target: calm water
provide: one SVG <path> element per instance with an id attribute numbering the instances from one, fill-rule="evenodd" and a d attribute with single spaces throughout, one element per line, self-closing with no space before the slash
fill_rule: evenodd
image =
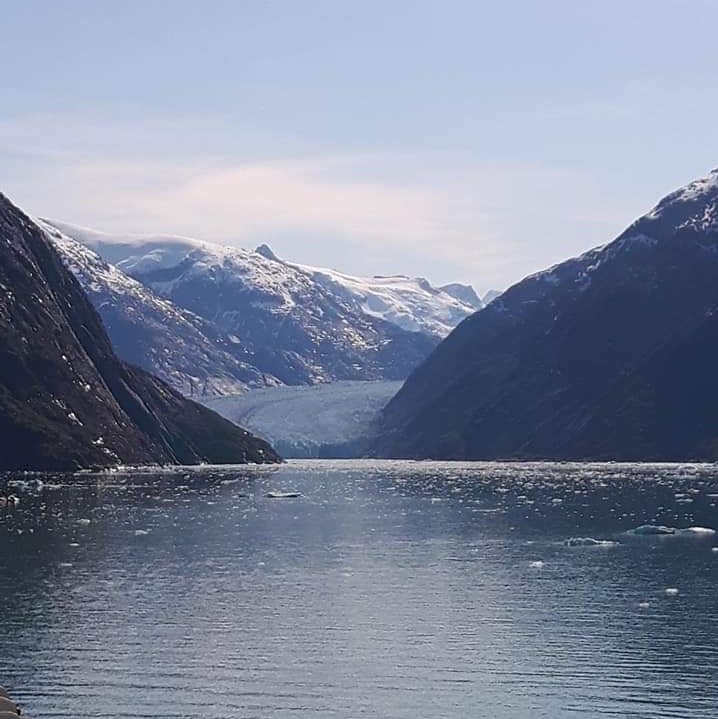
<path id="1" fill-rule="evenodd" d="M 159 474 L 47 477 L 39 494 L 24 490 L 20 508 L 0 511 L 0 575 L 2 579 L 0 678 L 32 717 L 408 717 L 531 717 L 716 717 L 718 699 L 718 535 L 695 534 L 641 538 L 624 532 L 644 523 L 718 528 L 718 467 L 703 465 L 534 465 L 316 461 L 291 463 L 278 468 L 203 470 Z M 565 547 L 570 536 L 617 541 L 597 547 Z M 270 490 L 302 492 L 300 499 L 271 499 L 263 496 Z"/>

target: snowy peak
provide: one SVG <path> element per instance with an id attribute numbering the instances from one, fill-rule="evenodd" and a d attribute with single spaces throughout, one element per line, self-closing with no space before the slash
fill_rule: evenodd
<path id="1" fill-rule="evenodd" d="M 45 221 L 36 220 L 56 249 L 65 265 L 79 281 L 103 321 L 117 354 L 126 361 L 139 366 L 168 383 L 187 396 L 213 396 L 239 393 L 251 387 L 279 384 L 278 380 L 259 371 L 248 362 L 249 358 L 232 339 L 224 336 L 203 319 L 156 295 L 152 290 L 100 258 L 93 250 L 64 234 Z"/>
<path id="2" fill-rule="evenodd" d="M 435 288 L 424 278 L 411 278 L 404 276 L 376 276 L 367 278 L 348 275 L 334 270 L 303 265 L 292 265 L 329 290 L 350 302 L 367 315 L 378 318 L 411 332 L 417 332 L 436 337 L 445 337 L 460 322 L 482 306 L 477 296 L 478 308 L 473 302 L 443 288 Z M 472 288 L 465 288 L 474 294 Z"/>
<path id="3" fill-rule="evenodd" d="M 683 187 L 676 190 L 665 197 L 645 216 L 648 218 L 654 219 L 660 217 L 666 209 L 681 203 L 688 203 L 699 202 L 707 200 L 714 200 L 718 191 L 718 169 L 714 169 L 705 177 L 696 179 Z"/>
<path id="4" fill-rule="evenodd" d="M 465 304 L 471 306 L 476 310 L 481 309 L 485 303 L 479 297 L 472 286 L 459 283 L 452 283 L 441 286 L 439 289 Z"/>
<path id="5" fill-rule="evenodd" d="M 255 250 L 227 247 L 178 236 L 111 235 L 53 220 L 46 220 L 50 225 L 87 246 L 126 273 L 150 285 L 163 296 L 170 296 L 176 286 L 192 279 L 241 284 L 245 291 L 255 295 L 256 301 L 271 304 L 276 312 L 288 312 L 319 294 L 368 317 L 382 320 L 409 332 L 419 332 L 434 338 L 444 337 L 462 320 L 483 306 L 473 288 L 458 283 L 435 288 L 424 278 L 410 278 L 403 276 L 359 277 L 329 269 L 287 262 L 278 258 L 268 245 L 261 245 Z"/>
<path id="6" fill-rule="evenodd" d="M 374 284 L 384 294 L 397 284 L 397 279 L 364 281 L 348 277 L 348 283 L 320 276 L 329 273 L 282 262 L 267 248 L 257 251 L 216 245 L 175 236 L 160 237 L 113 236 L 52 221 L 53 226 L 87 246 L 160 297 L 200 318 L 241 348 L 252 365 L 264 375 L 286 384 L 302 384 L 344 380 L 404 379 L 431 350 L 442 335 L 451 329 L 450 323 L 461 319 L 472 310 L 458 308 L 461 304 L 446 294 L 448 308 L 439 306 L 438 320 L 430 316 L 431 331 L 422 332 L 423 324 L 406 315 L 421 310 L 421 306 L 406 300 L 400 306 L 398 294 L 388 296 L 385 305 L 374 299 L 370 291 L 353 291 L 349 284 Z M 415 282 L 409 293 L 418 294 L 420 286 Z M 425 299 L 434 295 L 423 289 Z"/>
<path id="7" fill-rule="evenodd" d="M 531 304 L 564 293 L 580 295 L 591 289 L 596 281 L 603 282 L 605 277 L 616 274 L 615 281 L 627 283 L 639 276 L 643 276 L 646 284 L 653 282 L 655 266 L 658 258 L 669 253 L 698 251 L 711 266 L 718 257 L 718 171 L 714 171 L 706 177 L 696 180 L 667 195 L 650 211 L 636 220 L 613 241 L 529 276 L 500 295 L 497 301 L 491 302 L 490 307 L 495 312 L 525 313 Z"/>
<path id="8" fill-rule="evenodd" d="M 262 244 L 256 248 L 255 252 L 261 255 L 267 259 L 275 261 L 278 261 L 278 258 L 267 244 Z"/>
<path id="9" fill-rule="evenodd" d="M 654 233 L 661 233 L 662 229 L 669 228 L 674 234 L 685 230 L 701 233 L 718 230 L 718 168 L 707 176 L 693 181 L 663 198 L 653 209 L 630 226 L 623 235 L 643 233 L 650 235 Z"/>

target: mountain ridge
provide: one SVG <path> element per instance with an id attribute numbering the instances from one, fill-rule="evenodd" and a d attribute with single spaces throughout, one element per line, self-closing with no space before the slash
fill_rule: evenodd
<path id="1" fill-rule="evenodd" d="M 242 361 L 256 368 L 263 377 L 289 385 L 345 380 L 403 379 L 456 324 L 476 307 L 432 286 L 422 278 L 381 277 L 359 278 L 332 270 L 296 264 L 279 259 L 267 245 L 255 251 L 221 246 L 191 239 L 173 236 L 110 235 L 52 220 L 43 220 L 61 233 L 96 251 L 103 259 L 147 287 L 155 295 L 209 323 L 230 342 L 230 355 L 237 347 L 243 349 Z"/>
<path id="2" fill-rule="evenodd" d="M 614 241 L 523 279 L 459 326 L 410 377 L 384 410 L 373 450 L 383 456 L 483 459 L 500 458 L 539 459 L 658 459 L 713 458 L 716 444 L 708 431 L 696 428 L 692 438 L 681 431 L 682 443 L 666 443 L 670 427 L 677 431 L 667 414 L 677 401 L 664 399 L 674 390 L 665 381 L 669 361 L 692 334 L 708 336 L 718 302 L 718 224 L 718 175 L 714 173 L 666 196 L 653 209 L 629 225 Z"/>

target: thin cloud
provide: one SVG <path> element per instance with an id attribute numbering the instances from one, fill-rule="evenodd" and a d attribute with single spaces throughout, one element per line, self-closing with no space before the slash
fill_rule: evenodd
<path id="1" fill-rule="evenodd" d="M 211 121 L 195 117 L 173 126 L 170 139 L 151 141 L 162 136 L 163 121 L 151 118 L 133 134 L 133 122 L 124 116 L 108 120 L 96 112 L 85 118 L 71 115 L 39 116 L 0 123 L 0 156 L 4 157 L 9 182 L 4 187 L 27 211 L 109 231 L 136 233 L 176 233 L 245 247 L 267 241 L 290 260 L 329 265 L 351 272 L 423 274 L 438 282 L 453 280 L 470 281 L 483 288 L 502 287 L 564 257 L 607 240 L 626 223 L 614 205 L 599 201 L 598 187 L 575 169 L 473 165 L 464 158 L 438 153 L 318 153 L 278 159 L 270 153 L 262 160 L 257 149 L 248 157 L 237 151 L 224 156 L 204 151 L 197 130 L 211 131 Z"/>

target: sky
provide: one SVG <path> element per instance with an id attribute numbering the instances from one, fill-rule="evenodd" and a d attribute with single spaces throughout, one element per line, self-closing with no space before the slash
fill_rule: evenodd
<path id="1" fill-rule="evenodd" d="M 479 0 L 141 0 L 18 0 L 3 5 L 0 53 L 0 189 L 29 213 L 112 232 L 173 233 L 249 248 L 265 242 L 286 259 L 361 274 L 423 275 L 433 282 L 468 281 L 480 291 L 502 289 L 533 272 L 608 241 L 670 191 L 718 166 L 718 95 L 715 91 L 715 29 L 718 25 L 718 4 L 711 0 L 537 0 L 490 2 Z"/>

